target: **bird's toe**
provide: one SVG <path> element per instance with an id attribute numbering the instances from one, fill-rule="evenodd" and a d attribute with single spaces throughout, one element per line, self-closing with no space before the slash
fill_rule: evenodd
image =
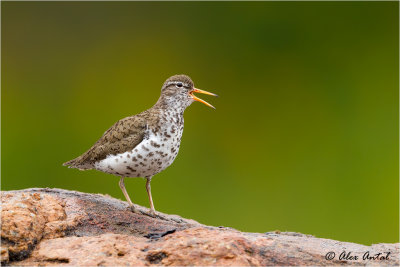
<path id="1" fill-rule="evenodd" d="M 132 205 L 128 206 L 127 210 L 131 211 L 133 213 L 137 213 L 137 209 Z"/>
<path id="2" fill-rule="evenodd" d="M 149 216 L 153 218 L 157 218 L 157 215 L 155 211 L 153 210 L 148 211 L 150 212 L 145 211 L 141 211 L 142 214 L 145 215 Z"/>

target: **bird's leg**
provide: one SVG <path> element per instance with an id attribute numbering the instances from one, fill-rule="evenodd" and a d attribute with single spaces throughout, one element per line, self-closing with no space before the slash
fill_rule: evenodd
<path id="1" fill-rule="evenodd" d="M 151 182 L 151 177 L 147 178 L 145 179 L 147 179 L 146 184 L 146 189 L 148 194 L 150 205 L 151 211 L 150 209 L 150 214 L 155 215 L 155 211 L 153 202 L 152 198 L 150 182 Z"/>
<path id="2" fill-rule="evenodd" d="M 119 183 L 119 185 L 125 197 L 129 204 L 129 206 L 132 212 L 136 212 L 136 210 L 134 206 L 134 205 L 130 199 L 130 198 L 126 190 L 124 182 L 124 177 L 121 177 Z"/>

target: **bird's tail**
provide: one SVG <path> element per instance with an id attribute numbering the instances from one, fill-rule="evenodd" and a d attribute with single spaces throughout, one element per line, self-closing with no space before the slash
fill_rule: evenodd
<path id="1" fill-rule="evenodd" d="M 69 161 L 63 163 L 63 166 L 73 167 L 75 165 L 76 161 L 76 159 L 73 159 Z"/>
<path id="2" fill-rule="evenodd" d="M 63 166 L 68 166 L 68 168 L 75 168 L 81 170 L 86 170 L 91 169 L 94 167 L 88 164 L 82 164 L 82 156 L 76 158 L 71 160 L 64 163 L 63 162 Z"/>

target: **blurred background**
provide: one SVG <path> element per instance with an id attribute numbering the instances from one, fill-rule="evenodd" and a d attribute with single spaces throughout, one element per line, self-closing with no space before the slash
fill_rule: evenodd
<path id="1" fill-rule="evenodd" d="M 2 96 L 1 101 L 2 151 L 2 190 L 13 190 L 31 187 L 52 187 L 106 194 L 125 200 L 119 187 L 117 177 L 95 171 L 82 172 L 64 167 L 62 163 L 82 154 L 117 120 L 140 112 L 152 106 L 158 98 L 162 84 L 171 75 L 183 73 L 191 76 L 197 87 L 219 94 L 219 98 L 203 97 L 218 108 L 214 110 L 195 102 L 185 113 L 185 129 L 179 154 L 173 165 L 153 178 L 152 187 L 156 210 L 176 214 L 210 225 L 233 227 L 247 232 L 296 231 L 321 237 L 367 244 L 399 241 L 398 73 L 399 57 L 398 2 L 71 2 L 2 2 Z M 127 179 L 126 186 L 134 203 L 148 206 L 144 179 Z"/>

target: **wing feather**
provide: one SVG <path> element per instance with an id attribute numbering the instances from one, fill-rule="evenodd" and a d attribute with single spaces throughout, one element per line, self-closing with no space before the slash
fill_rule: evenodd
<path id="1" fill-rule="evenodd" d="M 114 155 L 128 151 L 130 151 L 140 144 L 145 136 L 150 120 L 154 118 L 149 111 L 145 111 L 140 114 L 122 119 L 117 122 L 106 131 L 103 135 L 90 149 L 80 156 L 63 164 L 64 166 L 68 166 L 72 168 L 77 168 L 82 170 L 94 168 L 95 161 L 96 162 L 106 158 L 110 154 Z"/>

